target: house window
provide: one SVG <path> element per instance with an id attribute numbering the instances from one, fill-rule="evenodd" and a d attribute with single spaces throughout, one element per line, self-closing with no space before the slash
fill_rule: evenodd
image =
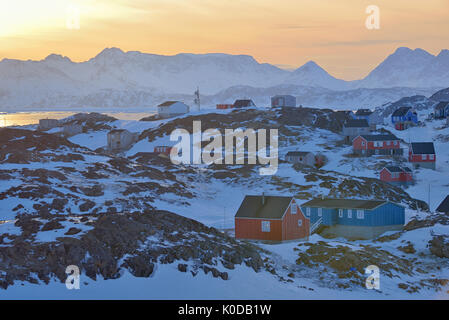
<path id="1" fill-rule="evenodd" d="M 427 155 L 425 154 L 423 155 L 422 156 L 422 160 L 427 160 Z"/>
<path id="2" fill-rule="evenodd" d="M 430 155 L 429 156 L 429 160 L 434 160 L 434 155 L 432 154 Z"/>
<path id="3" fill-rule="evenodd" d="M 291 214 L 296 214 L 297 212 L 297 207 L 295 203 L 293 203 L 291 207 Z"/>
<path id="4" fill-rule="evenodd" d="M 270 221 L 262 221 L 262 232 L 270 232 Z"/>
<path id="5" fill-rule="evenodd" d="M 364 219 L 364 210 L 357 210 L 357 218 L 360 219 Z"/>
<path id="6" fill-rule="evenodd" d="M 349 208 L 347 214 L 348 212 L 348 218 L 352 218 L 352 210 L 350 209 Z"/>
<path id="7" fill-rule="evenodd" d="M 298 221 L 298 226 L 301 227 L 302 226 L 302 222 L 303 222 L 300 218 Z"/>
<path id="8" fill-rule="evenodd" d="M 310 216 L 311 210 L 310 208 L 306 208 L 306 215 L 309 216 Z"/>
<path id="9" fill-rule="evenodd" d="M 322 215 L 322 208 L 318 208 L 318 216 L 321 217 Z"/>
<path id="10" fill-rule="evenodd" d="M 339 218 L 343 218 L 343 209 L 339 209 L 338 213 L 339 211 Z"/>

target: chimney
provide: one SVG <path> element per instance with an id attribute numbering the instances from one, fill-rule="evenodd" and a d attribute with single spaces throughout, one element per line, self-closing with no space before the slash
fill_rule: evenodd
<path id="1" fill-rule="evenodd" d="M 265 195 L 263 191 L 262 196 L 262 205 L 265 205 Z"/>

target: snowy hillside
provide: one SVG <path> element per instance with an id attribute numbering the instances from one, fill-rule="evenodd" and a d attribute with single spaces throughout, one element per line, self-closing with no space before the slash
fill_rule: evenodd
<path id="1" fill-rule="evenodd" d="M 432 192 L 432 209 L 444 195 L 449 155 L 444 149 L 449 133 L 443 121 L 434 121 L 410 131 L 397 132 L 405 149 L 410 136 L 435 140 L 438 153 L 437 171 L 423 169 L 416 172 L 418 184 L 406 189 L 392 186 L 377 179 L 381 166 L 398 162 L 382 155 L 369 158 L 353 158 L 351 147 L 343 144 L 339 132 L 347 114 L 330 110 L 302 108 L 255 109 L 237 111 L 203 112 L 160 121 L 125 121 L 104 117 L 89 125 L 88 130 L 67 140 L 56 135 L 34 131 L 35 126 L 2 129 L 0 139 L 4 147 L 0 152 L 0 298 L 74 298 L 227 299 L 300 299 L 323 298 L 382 299 L 447 298 L 449 261 L 444 252 L 449 223 L 447 216 L 432 214 L 427 210 L 427 181 L 440 190 Z M 245 194 L 262 194 L 293 195 L 300 204 L 314 197 L 381 198 L 406 206 L 406 224 L 403 231 L 389 232 L 374 240 L 349 241 L 343 238 L 328 239 L 314 233 L 307 241 L 268 244 L 235 240 L 233 236 L 234 216 Z M 192 120 L 201 120 L 204 127 L 279 128 L 280 142 L 279 169 L 275 176 L 259 176 L 258 165 L 220 165 L 206 166 L 174 165 L 169 159 L 150 153 L 156 145 L 167 145 L 169 133 L 176 127 L 191 130 Z M 125 153 L 114 155 L 104 153 L 105 135 L 110 128 L 121 128 L 140 133 L 138 142 Z M 329 161 L 320 169 L 283 162 L 286 152 L 294 150 L 308 150 L 322 153 Z M 71 291 L 64 289 L 65 267 L 69 264 L 81 265 L 83 290 Z M 366 290 L 364 268 L 372 263 L 381 267 L 381 290 Z"/>

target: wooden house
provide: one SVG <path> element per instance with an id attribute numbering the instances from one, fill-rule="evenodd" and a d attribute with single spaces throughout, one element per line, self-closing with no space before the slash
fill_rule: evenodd
<path id="1" fill-rule="evenodd" d="M 449 117 L 449 101 L 440 101 L 434 108 L 434 115 L 435 119 L 443 119 Z"/>
<path id="2" fill-rule="evenodd" d="M 332 237 L 343 237 L 349 239 L 373 239 L 385 232 L 393 230 L 401 230 L 405 222 L 405 209 L 403 206 L 383 200 L 335 199 L 315 198 L 301 205 L 301 209 L 305 214 L 306 218 L 310 219 L 311 233 L 321 228 L 320 234 Z"/>
<path id="3" fill-rule="evenodd" d="M 242 202 L 235 216 L 235 237 L 238 239 L 250 239 L 255 240 L 278 241 L 301 239 L 308 239 L 310 229 L 309 220 L 304 215 L 297 204 L 295 199 L 290 196 L 268 196 L 264 195 L 258 196 L 247 195 Z"/>
<path id="4" fill-rule="evenodd" d="M 392 166 L 388 166 L 383 168 L 380 172 L 380 180 L 381 180 L 390 184 L 398 186 L 405 186 L 409 185 L 413 183 L 413 174 L 411 170 L 407 167 Z"/>
<path id="5" fill-rule="evenodd" d="M 230 109 L 234 108 L 234 105 L 232 104 L 217 104 L 216 107 L 216 109 L 222 110 L 225 109 Z"/>
<path id="6" fill-rule="evenodd" d="M 177 116 L 191 112 L 190 111 L 190 107 L 187 105 L 181 102 L 177 101 L 167 101 L 157 106 L 158 114 L 159 118 L 168 118 Z"/>
<path id="7" fill-rule="evenodd" d="M 295 97 L 291 95 L 277 95 L 272 97 L 271 98 L 271 107 L 296 107 L 296 97 Z"/>
<path id="8" fill-rule="evenodd" d="M 344 136 L 344 140 L 346 144 L 351 144 L 354 138 L 360 135 L 367 135 L 371 133 L 371 129 L 366 119 L 348 119 L 344 124 L 342 130 L 342 135 Z"/>
<path id="9" fill-rule="evenodd" d="M 393 112 L 391 117 L 392 123 L 397 130 L 404 130 L 410 127 L 414 126 L 418 124 L 418 117 L 416 112 L 410 107 L 400 107 Z"/>
<path id="10" fill-rule="evenodd" d="M 59 120 L 55 119 L 40 119 L 38 129 L 42 131 L 46 131 L 50 129 L 52 129 L 59 126 Z"/>
<path id="11" fill-rule="evenodd" d="M 409 161 L 413 166 L 415 168 L 421 168 L 419 167 L 429 168 L 435 170 L 436 166 L 436 155 L 434 146 L 433 142 L 411 142 L 409 149 Z"/>
<path id="12" fill-rule="evenodd" d="M 357 137 L 353 140 L 353 152 L 362 156 L 383 155 L 400 156 L 404 153 L 400 146 L 400 140 L 396 136 L 389 134 L 383 134 L 381 135 L 361 135 Z"/>

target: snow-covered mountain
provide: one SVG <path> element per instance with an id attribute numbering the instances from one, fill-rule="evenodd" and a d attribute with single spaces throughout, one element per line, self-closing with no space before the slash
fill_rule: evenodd
<path id="1" fill-rule="evenodd" d="M 3 59 L 0 63 L 0 111 L 46 108 L 95 107 L 150 107 L 166 99 L 186 99 L 186 103 L 191 103 L 191 96 L 198 86 L 206 101 L 217 102 L 236 98 L 235 94 L 225 94 L 229 91 L 236 92 L 248 89 L 247 97 L 267 103 L 267 96 L 279 93 L 294 94 L 300 98 L 299 104 L 324 107 L 351 108 L 355 106 L 374 106 L 396 100 L 404 96 L 419 95 L 426 95 L 449 86 L 449 50 L 444 50 L 436 57 L 421 49 L 399 48 L 375 69 L 364 79 L 353 81 L 345 81 L 334 77 L 312 61 L 293 71 L 287 71 L 266 63 L 258 63 L 253 57 L 245 55 L 213 54 L 179 54 L 172 56 L 149 54 L 133 51 L 125 52 L 117 48 L 107 48 L 89 60 L 82 62 L 76 62 L 60 55 L 52 54 L 40 61 Z M 253 96 L 254 91 L 259 91 L 258 95 Z"/>
<path id="2" fill-rule="evenodd" d="M 303 84 L 309 86 L 316 87 L 320 87 L 339 90 L 349 88 L 350 86 L 350 82 L 334 78 L 326 71 L 316 63 L 314 61 L 310 61 L 305 64 L 299 68 L 295 70 L 288 76 L 284 82 L 288 84 Z"/>
<path id="3" fill-rule="evenodd" d="M 441 86 L 445 87 L 449 86 L 449 50 L 443 50 L 436 56 L 433 55 L 422 49 L 418 49 L 412 50 L 406 47 L 402 47 L 397 49 L 394 53 L 389 56 L 366 77 L 363 79 L 354 83 L 358 87 L 365 87 L 369 88 L 382 87 L 393 87 L 397 86 L 412 87 L 420 87 Z"/>

